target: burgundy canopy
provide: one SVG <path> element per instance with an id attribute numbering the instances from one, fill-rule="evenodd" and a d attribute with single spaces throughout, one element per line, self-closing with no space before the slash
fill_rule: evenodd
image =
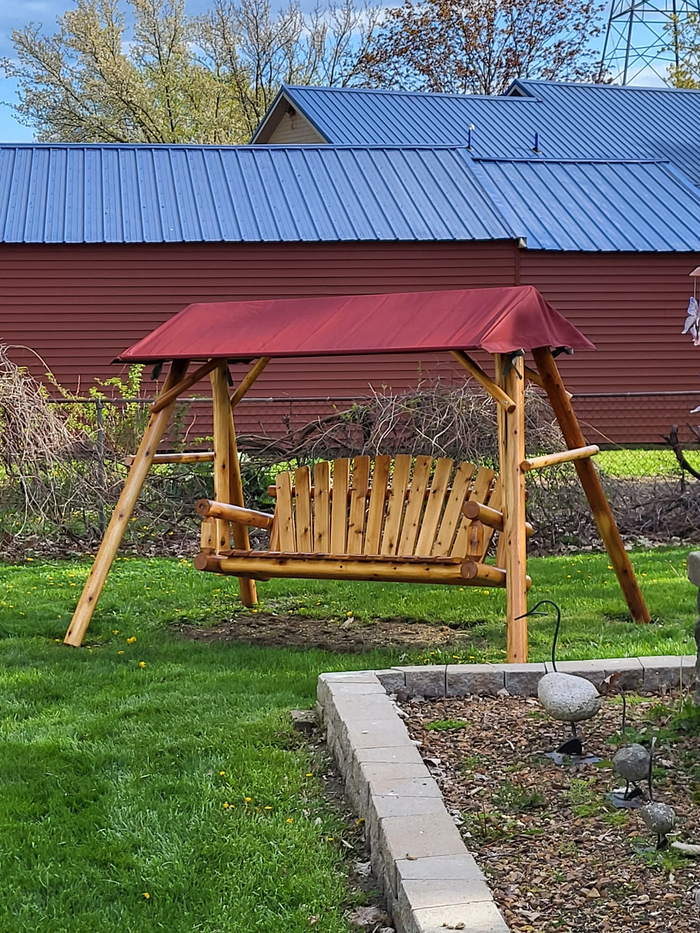
<path id="1" fill-rule="evenodd" d="M 191 304 L 126 351 L 118 359 L 127 362 L 152 362 L 176 359 L 295 357 L 483 349 L 490 353 L 505 353 L 545 346 L 594 349 L 593 344 L 549 304 L 533 286 L 313 298 L 303 298 Z"/>

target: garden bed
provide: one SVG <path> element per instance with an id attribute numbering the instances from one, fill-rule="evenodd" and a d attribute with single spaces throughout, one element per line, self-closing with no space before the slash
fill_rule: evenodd
<path id="1" fill-rule="evenodd" d="M 461 830 L 467 845 L 487 876 L 496 901 L 512 930 L 534 933 L 638 933 L 642 931 L 696 933 L 700 923 L 700 912 L 695 895 L 700 886 L 700 860 L 687 859 L 673 850 L 657 852 L 637 810 L 616 810 L 604 795 L 618 785 L 609 760 L 620 742 L 621 706 L 619 698 L 607 699 L 602 712 L 583 729 L 587 750 L 604 760 L 584 767 L 558 767 L 542 755 L 566 738 L 566 726 L 550 721 L 535 699 L 513 698 L 461 698 L 413 701 L 404 704 L 410 736 L 422 742 L 421 752 L 439 784 L 449 810 L 462 820 Z M 629 702 L 629 739 L 648 742 L 652 735 L 658 736 L 655 776 L 656 799 L 672 804 L 678 816 L 678 839 L 700 844 L 700 751 L 696 734 L 678 727 L 679 700 L 629 697 Z"/>

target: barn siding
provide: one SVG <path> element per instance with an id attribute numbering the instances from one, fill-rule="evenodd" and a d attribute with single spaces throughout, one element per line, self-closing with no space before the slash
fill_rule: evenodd
<path id="1" fill-rule="evenodd" d="M 480 287 L 515 282 L 515 249 L 512 244 L 379 244 L 265 245 L 177 244 L 166 246 L 0 246 L 0 342 L 33 348 L 64 386 L 85 391 L 95 378 L 104 379 L 121 371 L 110 363 L 116 355 L 191 302 Z M 453 371 L 447 359 L 425 353 L 421 355 L 274 361 L 259 380 L 254 393 L 261 396 L 363 396 L 371 385 L 401 391 L 435 368 L 451 375 Z M 45 369 L 34 355 L 15 349 L 12 356 L 40 377 Z M 242 407 L 242 430 L 257 430 L 261 414 Z"/>
<path id="2" fill-rule="evenodd" d="M 592 440 L 604 441 L 609 437 L 618 443 L 659 442 L 672 424 L 679 424 L 689 438 L 685 423 L 690 420 L 689 410 L 700 403 L 700 397 L 648 395 L 624 399 L 586 398 L 584 393 L 646 393 L 700 391 L 700 352 L 680 332 L 692 285 L 689 276 L 700 260 L 697 254 L 552 253 L 520 251 L 520 282 L 536 286 L 548 300 L 596 344 L 597 352 L 581 353 L 562 363 L 568 388 L 581 395 L 576 406 Z"/>
<path id="3" fill-rule="evenodd" d="M 611 439 L 619 443 L 656 442 L 672 423 L 685 424 L 698 398 L 653 396 L 623 400 L 585 398 L 582 393 L 685 391 L 699 389 L 700 355 L 679 332 L 690 288 L 688 274 L 700 261 L 697 255 L 547 253 L 518 250 L 511 244 L 434 244 L 355 243 L 308 245 L 211 244 L 60 246 L 0 246 L 0 342 L 33 348 L 65 386 L 85 391 L 95 377 L 105 379 L 120 371 L 109 363 L 119 353 L 190 302 L 415 290 L 533 284 L 599 347 L 597 353 L 582 353 L 561 363 L 567 385 L 581 396 L 577 403 L 582 419 L 602 432 L 602 437 L 587 429 L 592 439 Z M 367 394 L 369 385 L 399 391 L 436 371 L 449 380 L 455 373 L 449 361 L 430 353 L 408 357 L 393 356 L 274 362 L 260 380 L 254 393 L 261 396 L 355 396 Z M 262 416 L 272 413 L 270 407 L 244 406 L 241 429 L 257 431 Z M 45 367 L 29 352 L 14 349 L 12 356 L 41 377 Z M 277 425 L 288 410 L 277 405 Z"/>

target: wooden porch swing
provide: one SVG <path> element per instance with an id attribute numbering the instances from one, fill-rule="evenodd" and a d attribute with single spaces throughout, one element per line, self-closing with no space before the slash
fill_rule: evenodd
<path id="1" fill-rule="evenodd" d="M 244 606 L 257 603 L 256 582 L 277 578 L 338 579 L 502 587 L 506 589 L 507 658 L 513 663 L 527 660 L 527 602 L 526 543 L 533 530 L 525 518 L 525 473 L 565 461 L 574 463 L 633 619 L 648 623 L 650 617 L 591 458 L 599 449 L 586 443 L 558 371 L 552 348 L 593 349 L 592 344 L 531 287 L 191 305 L 123 354 L 120 361 L 172 363 L 162 391 L 153 404 L 148 425 L 66 635 L 65 643 L 80 646 L 151 463 L 213 460 L 214 500 L 200 500 L 195 507 L 202 518 L 201 549 L 194 561 L 196 569 L 237 576 Z M 419 351 L 449 352 L 496 401 L 500 474 L 472 463 L 407 455 L 345 458 L 279 473 L 270 492 L 276 502 L 274 514 L 245 508 L 234 421 L 235 408 L 273 358 Z M 177 398 L 209 374 L 213 401 L 213 453 L 156 454 Z M 527 460 L 524 445 L 525 384 L 527 378 L 545 390 L 569 450 Z M 229 363 L 256 360 L 233 394 L 229 395 Z M 249 527 L 267 529 L 271 540 L 266 550 L 250 549 Z M 494 357 L 494 379 L 465 352 L 477 348 Z M 531 350 L 536 369 L 525 365 L 525 350 Z M 205 361 L 188 374 L 190 359 Z"/>

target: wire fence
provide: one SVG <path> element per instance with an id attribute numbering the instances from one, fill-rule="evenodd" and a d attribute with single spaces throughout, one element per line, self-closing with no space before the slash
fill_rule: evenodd
<path id="1" fill-rule="evenodd" d="M 247 397 L 236 410 L 236 425 L 240 442 L 245 499 L 251 506 L 268 510 L 273 505 L 266 492 L 280 463 L 310 462 L 361 453 L 421 453 L 477 461 L 496 467 L 495 409 L 485 396 L 462 389 L 463 396 L 438 389 L 372 399 L 355 399 L 349 396 L 305 397 Z M 52 464 L 29 466 L 22 475 L 6 467 L 0 481 L 0 555 L 13 560 L 23 554 L 77 555 L 97 546 L 127 475 L 128 456 L 135 453 L 147 422 L 152 397 L 131 398 L 60 398 L 49 401 L 52 410 L 59 409 L 77 442 Z M 661 437 L 698 405 L 700 393 L 637 396 L 617 394 L 576 396 L 575 407 L 588 439 L 602 448 L 595 460 L 625 539 L 632 544 L 674 543 L 700 537 L 700 483 L 681 470 L 676 454 Z M 192 554 L 199 537 L 194 501 L 213 496 L 212 463 L 201 462 L 157 464 L 150 472 L 127 531 L 125 545 L 142 554 Z M 534 554 L 599 546 L 596 529 L 573 467 L 569 464 L 528 477 L 528 513 L 537 531 L 531 542 Z M 161 450 L 212 450 L 211 397 L 191 395 L 179 401 Z M 562 448 L 562 437 L 552 425 L 551 409 L 529 388 L 528 422 L 529 454 Z M 696 436 L 687 426 L 682 448 L 688 463 L 700 473 L 700 451 Z M 392 423 L 398 432 L 376 430 L 383 416 L 402 411 Z M 452 411 L 457 407 L 466 420 L 455 428 Z M 441 430 L 446 424 L 453 433 L 447 447 Z"/>
<path id="2" fill-rule="evenodd" d="M 700 404 L 700 392 L 659 392 L 655 393 L 609 393 L 577 394 L 574 399 L 575 408 L 587 440 L 602 447 L 597 462 L 602 470 L 614 477 L 680 475 L 681 469 L 668 439 L 674 426 L 678 426 L 678 436 L 689 464 L 700 471 L 700 443 L 693 427 L 699 430 L 700 415 L 692 415 L 691 410 Z M 277 438 L 335 413 L 346 411 L 364 400 L 351 396 L 279 396 L 243 398 L 236 412 L 236 427 L 241 440 L 241 450 L 255 453 L 266 440 Z M 73 405 L 94 408 L 94 416 L 83 419 L 85 428 L 93 433 L 98 461 L 104 471 L 107 460 L 114 460 L 115 447 L 122 458 L 127 452 L 123 448 L 128 436 L 133 434 L 133 447 L 138 441 L 138 429 L 145 424 L 153 397 L 121 398 L 81 398 L 52 400 L 53 405 L 68 410 Z M 163 449 L 204 449 L 211 446 L 211 396 L 189 396 L 179 400 L 179 412 L 176 429 L 164 439 Z M 133 429 L 118 438 L 110 437 L 110 420 L 134 422 Z M 107 414 L 112 408 L 132 415 L 111 420 Z M 133 408 L 140 409 L 140 417 L 133 416 Z"/>

